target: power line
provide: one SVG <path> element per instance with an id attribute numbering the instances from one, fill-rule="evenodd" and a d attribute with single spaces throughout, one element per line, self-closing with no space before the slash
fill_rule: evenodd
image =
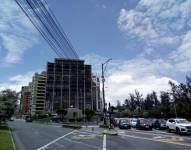
<path id="1" fill-rule="evenodd" d="M 45 0 L 14 0 L 29 19 L 34 26 L 39 32 L 41 35 L 47 42 L 57 55 L 61 58 L 66 58 L 77 59 L 79 58 L 74 48 L 70 42 L 66 34 L 56 18 L 54 14 L 50 8 L 47 9 L 48 4 L 47 3 Z"/>

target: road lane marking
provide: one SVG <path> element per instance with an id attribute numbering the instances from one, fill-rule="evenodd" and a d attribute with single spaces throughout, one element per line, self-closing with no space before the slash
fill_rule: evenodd
<path id="1" fill-rule="evenodd" d="M 45 150 L 45 148 L 56 142 L 65 137 L 75 132 L 75 130 L 73 130 L 73 131 L 66 134 L 56 139 L 41 147 L 36 150 Z"/>
<path id="2" fill-rule="evenodd" d="M 135 136 L 131 135 L 125 135 L 121 134 L 119 135 L 124 136 L 138 139 L 147 140 L 157 142 L 161 142 L 166 143 L 179 145 L 191 147 L 191 144 L 188 144 L 184 143 L 186 144 L 182 143 L 178 143 L 170 141 L 161 140 L 148 138 Z"/>
<path id="3" fill-rule="evenodd" d="M 103 150 L 106 150 L 106 134 L 104 134 L 103 139 Z"/>

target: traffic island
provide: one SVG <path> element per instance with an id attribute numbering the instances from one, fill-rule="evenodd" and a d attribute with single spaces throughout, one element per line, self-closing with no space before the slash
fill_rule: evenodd
<path id="1" fill-rule="evenodd" d="M 65 128 L 79 129 L 83 128 L 82 127 L 81 125 L 77 124 L 63 124 L 62 127 Z"/>
<path id="2" fill-rule="evenodd" d="M 111 130 L 107 129 L 109 130 L 105 130 L 101 133 L 104 134 L 113 136 L 117 136 L 118 134 L 118 132 L 117 131 L 112 129 Z"/>
<path id="3" fill-rule="evenodd" d="M 108 130 L 109 126 L 110 125 L 106 125 L 103 124 L 99 125 L 99 128 L 107 128 Z"/>
<path id="4" fill-rule="evenodd" d="M 50 119 L 48 118 L 45 118 L 41 119 L 36 119 L 32 121 L 33 123 L 42 124 L 50 124 Z"/>
<path id="5" fill-rule="evenodd" d="M 14 148 L 14 144 L 12 140 L 11 134 L 8 126 L 6 123 L 0 123 L 0 149 L 5 150 L 12 150 L 16 149 Z"/>
<path id="6" fill-rule="evenodd" d="M 73 140 L 88 140 L 95 139 L 97 137 L 94 135 L 86 135 L 80 134 L 82 135 L 77 135 L 70 138 Z"/>

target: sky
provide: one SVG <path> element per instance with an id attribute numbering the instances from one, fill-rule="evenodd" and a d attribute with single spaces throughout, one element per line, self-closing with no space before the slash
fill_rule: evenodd
<path id="1" fill-rule="evenodd" d="M 126 98 L 136 89 L 144 95 L 153 91 L 159 92 L 171 89 L 168 84 L 169 80 L 175 83 L 185 82 L 185 76 L 191 76 L 191 0 L 96 0 L 46 0 L 49 8 L 53 11 L 81 59 L 85 59 L 87 64 L 91 64 L 93 69 L 93 73 L 99 76 L 101 72 L 101 63 L 110 58 L 112 58 L 107 67 L 106 74 L 106 100 L 114 103 L 118 100 L 122 101 Z M 19 91 L 22 85 L 27 85 L 28 82 L 32 80 L 32 76 L 34 72 L 39 72 L 46 69 L 46 65 L 47 61 L 54 61 L 56 55 L 36 30 L 13 0 L 1 0 L 0 7 L 0 90 L 7 88 Z"/>

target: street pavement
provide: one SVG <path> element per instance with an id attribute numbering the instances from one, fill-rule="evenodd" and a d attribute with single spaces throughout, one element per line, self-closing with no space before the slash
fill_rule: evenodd
<path id="1" fill-rule="evenodd" d="M 191 150 L 191 136 L 180 136 L 173 133 L 168 133 L 164 131 L 160 131 L 156 130 L 152 131 L 145 131 L 132 129 L 130 130 L 124 130 L 116 129 L 118 133 L 118 136 L 111 136 L 102 134 L 103 130 L 95 126 L 84 127 L 79 130 L 74 130 L 63 128 L 59 125 L 44 125 L 31 123 L 27 123 L 22 120 L 17 120 L 8 123 L 11 128 L 16 145 L 18 150 Z"/>

